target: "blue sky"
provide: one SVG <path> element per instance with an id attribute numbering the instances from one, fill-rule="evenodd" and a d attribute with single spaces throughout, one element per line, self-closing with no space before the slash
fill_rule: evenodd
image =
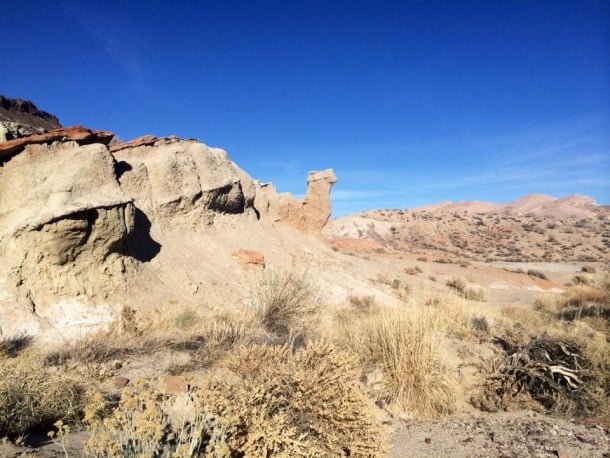
<path id="1" fill-rule="evenodd" d="M 534 191 L 559 196 L 575 193 L 589 194 L 602 204 L 610 204 L 610 1 L 575 1 L 260 1 L 92 2 L 23 0 L 3 3 L 3 20 L 0 29 L 0 94 L 28 99 L 58 116 L 64 125 L 77 124 L 112 130 L 125 139 L 148 133 L 159 135 L 176 134 L 226 149 L 233 160 L 255 178 L 273 182 L 279 190 L 303 194 L 307 170 L 333 167 L 339 179 L 332 192 L 335 216 L 370 208 L 405 208 L 446 200 L 486 200 L 505 202 Z"/>

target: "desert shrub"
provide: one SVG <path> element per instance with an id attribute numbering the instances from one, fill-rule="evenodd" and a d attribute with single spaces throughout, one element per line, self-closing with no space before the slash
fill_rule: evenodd
<path id="1" fill-rule="evenodd" d="M 143 381 L 125 389 L 118 405 L 111 412 L 105 411 L 105 401 L 99 396 L 88 406 L 85 421 L 92 434 L 88 447 L 89 454 L 101 457 L 138 456 L 161 456 L 170 452 L 176 457 L 215 456 L 382 456 L 385 448 L 384 434 L 373 417 L 370 404 L 358 389 L 356 365 L 350 356 L 325 343 L 314 342 L 294 352 L 287 346 L 256 345 L 239 348 L 225 360 L 224 366 L 233 372 L 232 382 L 226 377 L 212 378 L 189 391 L 180 416 L 173 407 L 174 398 L 160 392 Z"/>
<path id="2" fill-rule="evenodd" d="M 120 399 L 116 406 L 109 408 L 109 402 L 100 393 L 96 393 L 86 405 L 84 423 L 91 436 L 85 446 L 86 454 L 97 458 L 108 457 L 151 457 L 170 456 L 183 458 L 200 456 L 207 451 L 212 456 L 229 456 L 229 450 L 221 427 L 215 427 L 215 419 L 203 403 L 202 398 L 197 390 L 189 392 L 179 413 L 173 408 L 175 396 L 165 394 L 142 379 L 138 379 L 134 384 L 123 389 Z"/>
<path id="3" fill-rule="evenodd" d="M 372 315 L 346 323 L 338 331 L 338 338 L 347 348 L 356 353 L 364 366 L 369 370 L 380 369 L 384 375 L 384 389 L 380 396 L 384 400 L 415 415 L 434 416 L 452 412 L 456 406 L 452 388 L 452 381 L 441 358 L 440 346 L 441 338 L 451 322 L 455 324 L 461 319 L 454 309 L 442 310 L 442 304 L 431 306 L 405 310 L 388 310 L 383 313 Z"/>
<path id="4" fill-rule="evenodd" d="M 179 311 L 174 317 L 174 323 L 177 328 L 184 329 L 188 329 L 193 327 L 199 323 L 200 319 L 199 315 L 193 310 L 188 308 Z"/>
<path id="5" fill-rule="evenodd" d="M 20 435 L 32 429 L 45 428 L 62 419 L 69 421 L 76 419 L 82 407 L 84 390 L 78 382 L 59 372 L 50 372 L 45 365 L 42 357 L 32 352 L 24 352 L 14 357 L 0 356 L 0 435 Z"/>
<path id="6" fill-rule="evenodd" d="M 486 317 L 484 316 L 476 316 L 478 317 L 473 317 L 471 320 L 471 324 L 474 331 L 478 333 L 484 334 L 488 334 L 490 329 L 488 321 Z"/>
<path id="7" fill-rule="evenodd" d="M 375 297 L 371 295 L 367 296 L 362 296 L 350 295 L 348 298 L 349 303 L 353 306 L 358 310 L 363 312 L 371 310 L 375 304 Z"/>
<path id="8" fill-rule="evenodd" d="M 448 281 L 447 279 L 446 285 L 453 289 L 459 293 L 464 294 L 466 287 L 465 281 L 458 277 L 451 277 Z"/>
<path id="9" fill-rule="evenodd" d="M 572 280 L 573 284 L 578 285 L 582 284 L 585 285 L 589 283 L 589 282 L 588 278 L 582 275 L 575 275 Z"/>
<path id="10" fill-rule="evenodd" d="M 416 258 L 419 261 L 424 262 L 428 262 L 428 258 L 425 256 L 420 256 Z"/>
<path id="11" fill-rule="evenodd" d="M 273 347 L 261 345 L 240 349 L 228 362 L 228 367 L 242 377 L 242 383 L 235 385 L 227 392 L 226 387 L 219 387 L 215 394 L 225 401 L 223 407 L 239 420 L 233 426 L 234 447 L 248 456 L 379 456 L 384 454 L 384 435 L 374 420 L 369 403 L 357 387 L 358 368 L 353 358 L 329 344 L 321 342 L 314 342 L 293 353 L 286 347 Z"/>
<path id="12" fill-rule="evenodd" d="M 416 275 L 422 273 L 422 271 L 420 267 L 418 266 L 412 266 L 414 267 L 409 267 L 404 269 L 404 272 L 408 275 Z"/>
<path id="13" fill-rule="evenodd" d="M 309 327 L 308 322 L 314 318 L 321 305 L 320 296 L 310 276 L 306 273 L 299 274 L 274 270 L 268 270 L 260 278 L 251 297 L 251 301 L 260 324 L 268 331 L 281 335 L 288 335 L 292 331 L 297 330 L 306 332 Z"/>
<path id="14" fill-rule="evenodd" d="M 465 299 L 481 302 L 484 302 L 486 299 L 484 290 L 481 288 L 466 288 L 463 294 Z"/>
<path id="15" fill-rule="evenodd" d="M 548 277 L 541 271 L 533 269 L 528 269 L 527 274 L 528 275 L 532 277 L 534 277 L 545 280 L 548 280 Z"/>

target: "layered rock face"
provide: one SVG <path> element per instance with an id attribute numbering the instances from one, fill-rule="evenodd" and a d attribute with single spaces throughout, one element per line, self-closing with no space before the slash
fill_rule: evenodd
<path id="1" fill-rule="evenodd" d="M 122 191 L 115 177 L 114 161 L 104 144 L 79 145 L 74 141 L 27 145 L 22 151 L 0 165 L 0 297 L 4 295 L 13 306 L 0 303 L 0 326 L 3 332 L 35 333 L 42 329 L 55 326 L 69 315 L 72 322 L 82 322 L 77 317 L 81 315 L 91 318 L 86 311 L 107 296 L 125 269 L 126 240 L 134 221 L 132 199 Z M 69 309 L 64 312 L 56 308 L 63 303 Z M 104 319 L 111 319 L 109 313 Z"/>
<path id="2" fill-rule="evenodd" d="M 147 136 L 145 139 L 129 142 L 125 148 L 121 143 L 112 148 L 117 164 L 117 171 L 122 189 L 135 200 L 137 206 L 153 223 L 167 224 L 178 219 L 182 216 L 191 215 L 196 221 L 203 222 L 214 213 L 240 214 L 252 208 L 255 190 L 253 180 L 230 161 L 226 152 L 191 140 L 182 140 L 175 137 L 156 139 Z"/>
<path id="3" fill-rule="evenodd" d="M 142 266 L 155 258 L 163 248 L 150 234 L 162 237 L 166 230 L 181 237 L 207 230 L 219 216 L 235 218 L 235 224 L 285 223 L 307 232 L 320 232 L 330 214 L 330 189 L 336 179 L 331 170 L 309 173 L 307 195 L 300 201 L 288 194 L 277 194 L 271 185 L 261 185 L 232 162 L 225 151 L 192 140 L 146 136 L 115 145 L 113 133 L 74 126 L 57 129 L 0 142 L 0 338 L 21 334 L 34 334 L 54 330 L 67 337 L 72 327 L 80 334 L 107 324 L 120 314 L 121 300 L 129 297 L 131 283 L 137 282 Z"/>

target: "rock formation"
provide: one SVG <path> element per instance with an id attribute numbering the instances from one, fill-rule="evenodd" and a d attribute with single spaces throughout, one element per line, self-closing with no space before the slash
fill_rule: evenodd
<path id="1" fill-rule="evenodd" d="M 81 145 L 85 145 L 97 143 L 108 145 L 114 137 L 114 133 L 107 131 L 88 129 L 82 126 L 70 126 L 70 127 L 54 129 L 45 133 L 35 134 L 9 140 L 4 142 L 0 142 L 0 162 L 5 160 L 25 149 L 26 145 L 41 144 L 49 144 L 58 141 L 66 142 L 67 141 L 73 141 Z"/>
<path id="2" fill-rule="evenodd" d="M 305 195 L 302 199 L 298 200 L 288 193 L 278 193 L 271 184 L 259 184 L 256 194 L 255 207 L 260 211 L 266 213 L 277 222 L 283 222 L 305 232 L 319 233 L 325 225 L 331 213 L 330 190 L 337 179 L 332 169 L 309 172 L 307 182 L 308 187 Z"/>
<path id="3" fill-rule="evenodd" d="M 43 132 L 61 127 L 58 118 L 37 108 L 32 102 L 24 100 L 8 98 L 0 95 L 0 142 L 29 135 Z"/>
<path id="4" fill-rule="evenodd" d="M 231 161 L 225 151 L 191 140 L 169 137 L 145 136 L 117 144 L 113 133 L 76 126 L 39 131 L 53 126 L 54 117 L 45 117 L 30 104 L 23 102 L 20 116 L 44 117 L 45 121 L 33 134 L 0 142 L 0 337 L 54 331 L 68 337 L 71 327 L 81 334 L 109 323 L 133 295 L 131 288 L 145 274 L 164 287 L 163 294 L 181 296 L 185 290 L 195 294 L 201 283 L 188 281 L 192 274 L 159 274 L 156 267 L 144 268 L 161 253 L 163 243 L 172 245 L 175 240 L 201 234 L 197 240 L 214 240 L 204 234 L 216 231 L 215 222 L 220 219 L 231 227 L 286 223 L 306 232 L 319 233 L 330 215 L 330 189 L 336 179 L 332 170 L 309 173 L 307 194 L 299 201 L 289 194 L 277 194 L 271 185 L 261 185 Z M 222 251 L 224 258 L 205 261 L 209 269 L 228 263 L 265 266 L 265 257 L 261 252 L 233 249 Z M 169 255 L 173 266 L 180 262 Z M 184 247 L 199 243 L 191 240 Z"/>
<path id="5" fill-rule="evenodd" d="M 134 141 L 130 147 L 121 148 L 121 143 L 113 148 L 120 183 L 123 190 L 134 198 L 136 206 L 154 223 L 166 224 L 182 216 L 189 215 L 202 223 L 214 213 L 224 213 L 237 214 L 252 208 L 254 197 L 254 187 L 252 179 L 246 174 L 241 172 L 229 159 L 226 152 L 217 148 L 212 148 L 192 140 L 182 140 L 176 137 L 156 139 L 150 137 L 145 141 Z"/>

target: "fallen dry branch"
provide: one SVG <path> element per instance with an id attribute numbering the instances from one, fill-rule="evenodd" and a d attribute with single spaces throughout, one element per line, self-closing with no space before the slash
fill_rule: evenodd
<path id="1" fill-rule="evenodd" d="M 587 414 L 596 408 L 594 398 L 588 395 L 594 385 L 590 368 L 591 364 L 584 356 L 576 344 L 543 335 L 535 338 L 522 347 L 514 345 L 501 338 L 495 338 L 494 342 L 503 348 L 507 356 L 495 364 L 484 384 L 482 397 L 486 400 L 476 399 L 479 407 L 492 405 L 498 409 L 508 409 L 511 405 L 534 401 L 543 407 L 548 412 L 578 413 Z"/>

